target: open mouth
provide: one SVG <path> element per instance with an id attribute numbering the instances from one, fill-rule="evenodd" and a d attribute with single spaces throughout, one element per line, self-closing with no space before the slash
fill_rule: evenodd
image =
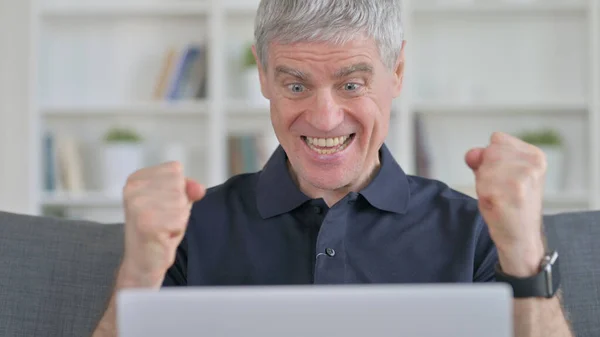
<path id="1" fill-rule="evenodd" d="M 318 138 L 303 136 L 301 137 L 303 141 L 307 144 L 309 148 L 319 154 L 324 155 L 328 155 L 337 153 L 342 151 L 350 145 L 354 139 L 356 134 L 354 133 L 349 135 L 330 138 Z"/>

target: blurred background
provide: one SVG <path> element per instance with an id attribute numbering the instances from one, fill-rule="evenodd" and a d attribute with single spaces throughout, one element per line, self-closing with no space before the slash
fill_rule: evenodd
<path id="1" fill-rule="evenodd" d="M 181 160 L 188 175 L 211 187 L 237 173 L 258 171 L 278 144 L 270 125 L 268 102 L 260 94 L 256 66 L 249 54 L 257 0 L 0 0 L 0 210 L 111 222 L 123 221 L 121 189 L 127 176 L 139 168 L 171 160 Z M 600 127 L 600 5 L 598 0 L 405 0 L 403 6 L 407 44 L 406 57 L 407 72 L 403 95 L 395 102 L 388 144 L 407 173 L 438 179 L 472 196 L 474 177 L 464 163 L 464 153 L 472 147 L 485 145 L 493 131 L 509 132 L 544 149 L 549 163 L 544 204 L 546 213 L 600 208 L 600 139 L 596 134 Z"/>

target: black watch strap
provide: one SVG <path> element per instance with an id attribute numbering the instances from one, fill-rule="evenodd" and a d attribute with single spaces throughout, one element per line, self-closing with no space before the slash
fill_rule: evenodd
<path id="1" fill-rule="evenodd" d="M 558 256 L 555 252 L 553 255 L 549 255 L 541 265 L 539 273 L 533 276 L 525 278 L 519 278 L 504 273 L 501 269 L 499 263 L 496 267 L 496 281 L 507 283 L 512 287 L 514 296 L 516 298 L 528 298 L 537 297 L 552 298 L 556 293 L 560 286 L 560 275 L 558 263 Z"/>

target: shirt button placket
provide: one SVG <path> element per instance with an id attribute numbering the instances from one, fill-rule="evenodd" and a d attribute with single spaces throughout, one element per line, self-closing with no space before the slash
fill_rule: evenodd
<path id="1" fill-rule="evenodd" d="M 316 249 L 317 247 L 314 281 L 318 284 L 336 284 L 343 283 L 345 279 L 345 270 L 343 244 L 344 237 L 346 230 L 346 215 L 349 208 L 347 202 L 342 202 L 328 210 L 318 235 Z"/>

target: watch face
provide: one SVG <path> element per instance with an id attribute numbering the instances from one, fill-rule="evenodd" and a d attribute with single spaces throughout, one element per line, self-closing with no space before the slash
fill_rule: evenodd
<path id="1" fill-rule="evenodd" d="M 549 298 L 553 297 L 557 290 L 559 286 L 560 282 L 560 276 L 558 268 L 553 268 L 556 264 L 558 260 L 558 254 L 555 250 L 554 252 L 546 257 L 544 262 L 542 266 L 542 270 L 545 274 L 546 292 L 547 293 L 545 297 Z"/>
<path id="2" fill-rule="evenodd" d="M 555 263 L 558 258 L 558 254 L 555 250 L 553 253 L 545 256 L 543 261 L 542 262 L 541 266 L 542 270 L 546 270 L 550 267 L 555 264 Z"/>

